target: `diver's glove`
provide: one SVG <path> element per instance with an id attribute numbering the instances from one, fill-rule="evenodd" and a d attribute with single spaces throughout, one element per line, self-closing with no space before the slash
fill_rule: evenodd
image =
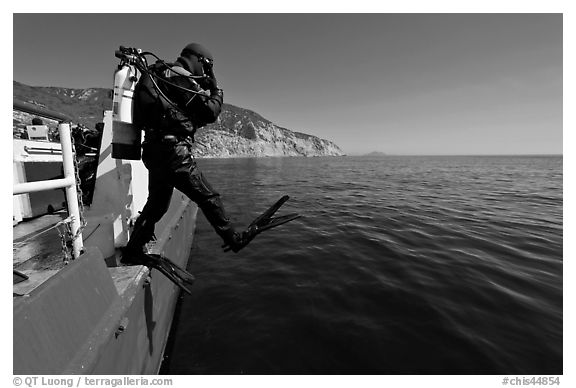
<path id="1" fill-rule="evenodd" d="M 218 85 L 217 80 L 215 76 L 206 76 L 202 81 L 202 85 L 203 89 L 210 91 L 210 98 L 218 100 L 222 105 L 223 99 L 223 90 L 218 87 Z"/>
<path id="2" fill-rule="evenodd" d="M 203 85 L 206 90 L 210 90 L 210 91 L 218 88 L 218 86 L 216 78 L 212 77 L 206 77 L 203 81 Z"/>
<path id="3" fill-rule="evenodd" d="M 211 89 L 210 92 L 211 93 L 210 98 L 216 100 L 222 105 L 223 101 L 223 90 L 218 88 L 214 88 L 216 89 Z"/>

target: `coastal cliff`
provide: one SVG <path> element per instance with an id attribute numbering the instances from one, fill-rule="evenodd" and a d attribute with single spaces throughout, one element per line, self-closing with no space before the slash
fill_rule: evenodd
<path id="1" fill-rule="evenodd" d="M 278 126 L 254 112 L 228 104 L 224 104 L 223 110 L 217 122 L 200 129 L 196 136 L 197 141 L 196 154 L 200 157 L 256 157 L 279 156 L 338 156 L 344 154 L 335 143 L 310 135 L 289 130 Z"/>
<path id="2" fill-rule="evenodd" d="M 217 121 L 200 129 L 196 134 L 195 157 L 257 157 L 280 156 L 339 156 L 344 154 L 340 148 L 332 142 L 315 136 L 293 131 L 278 126 L 253 111 L 228 104 L 224 104 L 222 112 Z M 102 88 L 74 89 L 55 87 L 33 87 L 13 81 L 13 98 L 61 112 L 78 119 L 78 123 L 92 129 L 103 118 L 102 111 L 112 109 L 112 90 Z M 29 125 L 25 117 L 14 112 L 13 122 L 15 126 Z"/>

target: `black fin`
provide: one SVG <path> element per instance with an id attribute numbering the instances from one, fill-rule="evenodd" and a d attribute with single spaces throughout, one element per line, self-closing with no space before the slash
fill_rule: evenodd
<path id="1" fill-rule="evenodd" d="M 296 213 L 291 213 L 293 214 L 283 215 L 285 216 L 275 217 L 270 219 L 265 223 L 260 226 L 257 227 L 258 233 L 260 233 L 266 230 L 268 230 L 286 223 L 294 220 L 301 217 L 302 216 Z"/>
<path id="2" fill-rule="evenodd" d="M 144 265 L 150 268 L 153 268 L 158 270 L 174 283 L 187 293 L 191 295 L 191 291 L 186 287 L 185 283 L 192 285 L 195 280 L 194 276 L 165 257 L 157 254 L 148 254 L 140 251 L 136 256 L 129 255 L 125 259 L 124 252 L 122 262 L 132 265 Z"/>
<path id="3" fill-rule="evenodd" d="M 161 255 L 155 254 L 150 254 L 150 253 L 146 255 L 153 257 L 158 260 L 159 263 L 182 279 L 186 283 L 192 285 L 195 281 L 194 275 L 190 273 L 169 259 Z"/>
<path id="4" fill-rule="evenodd" d="M 289 198 L 289 195 L 285 195 L 279 199 L 279 200 L 251 222 L 246 230 L 242 234 L 242 244 L 234 251 L 237 252 L 246 246 L 259 234 L 265 231 L 289 222 L 301 217 L 298 213 L 292 213 L 284 216 L 276 217 L 272 217 Z M 225 243 L 223 246 L 225 252 L 232 250 L 232 247 Z"/>
<path id="5" fill-rule="evenodd" d="M 282 197 L 259 216 L 250 223 L 249 227 L 252 226 L 257 225 L 262 222 L 272 217 L 279 209 L 285 202 L 289 200 L 289 195 L 285 195 Z"/>
<path id="6" fill-rule="evenodd" d="M 151 266 L 151 268 L 153 268 L 159 271 L 160 272 L 185 292 L 190 295 L 192 294 L 191 292 L 186 286 L 180 277 L 178 276 L 173 272 L 162 266 L 158 265 L 159 266 Z"/>

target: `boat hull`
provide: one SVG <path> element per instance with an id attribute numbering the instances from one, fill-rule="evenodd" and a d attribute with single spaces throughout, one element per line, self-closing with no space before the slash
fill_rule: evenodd
<path id="1" fill-rule="evenodd" d="M 180 289 L 160 273 L 142 266 L 120 267 L 108 267 L 101 252 L 97 247 L 87 247 L 86 252 L 24 297 L 15 296 L 13 300 L 14 345 L 13 352 L 13 374 L 157 374 L 160 368 Z M 175 192 L 169 211 L 157 226 L 156 231 L 158 238 L 154 250 L 167 256 L 180 265 L 186 267 L 192 245 L 196 219 L 197 207 L 180 193 Z"/>

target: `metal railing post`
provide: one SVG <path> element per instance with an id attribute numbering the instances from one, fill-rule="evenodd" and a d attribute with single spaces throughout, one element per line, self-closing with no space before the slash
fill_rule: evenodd
<path id="1" fill-rule="evenodd" d="M 79 233 L 81 222 L 78 202 L 77 189 L 75 180 L 74 159 L 71 138 L 71 134 L 70 123 L 60 123 L 58 127 L 60 137 L 63 159 L 64 179 L 70 179 L 75 182 L 74 184 L 67 186 L 65 190 L 69 213 L 72 217 L 71 224 L 71 231 L 73 238 L 72 242 L 73 246 L 73 259 L 79 258 L 83 245 L 82 237 Z"/>
<path id="2" fill-rule="evenodd" d="M 74 152 L 72 146 L 71 129 L 70 122 L 72 119 L 66 115 L 40 107 L 36 105 L 15 100 L 14 99 L 13 104 L 14 109 L 24 112 L 60 121 L 58 128 L 59 130 L 63 162 L 64 178 L 40 181 L 20 183 L 13 185 L 13 194 L 16 195 L 61 188 L 65 188 L 66 197 L 68 208 L 68 213 L 71 219 L 70 226 L 72 237 L 72 255 L 74 259 L 79 257 L 83 248 L 83 242 L 81 233 L 82 223 L 79 207 L 77 189 L 77 185 L 74 161 Z M 52 153 L 55 150 L 50 149 Z"/>
<path id="3" fill-rule="evenodd" d="M 63 188 L 67 187 L 76 183 L 74 178 L 67 178 L 65 179 L 57 179 L 42 181 L 37 181 L 14 184 L 13 187 L 13 195 L 25 194 L 35 192 L 51 190 L 56 189 Z"/>

